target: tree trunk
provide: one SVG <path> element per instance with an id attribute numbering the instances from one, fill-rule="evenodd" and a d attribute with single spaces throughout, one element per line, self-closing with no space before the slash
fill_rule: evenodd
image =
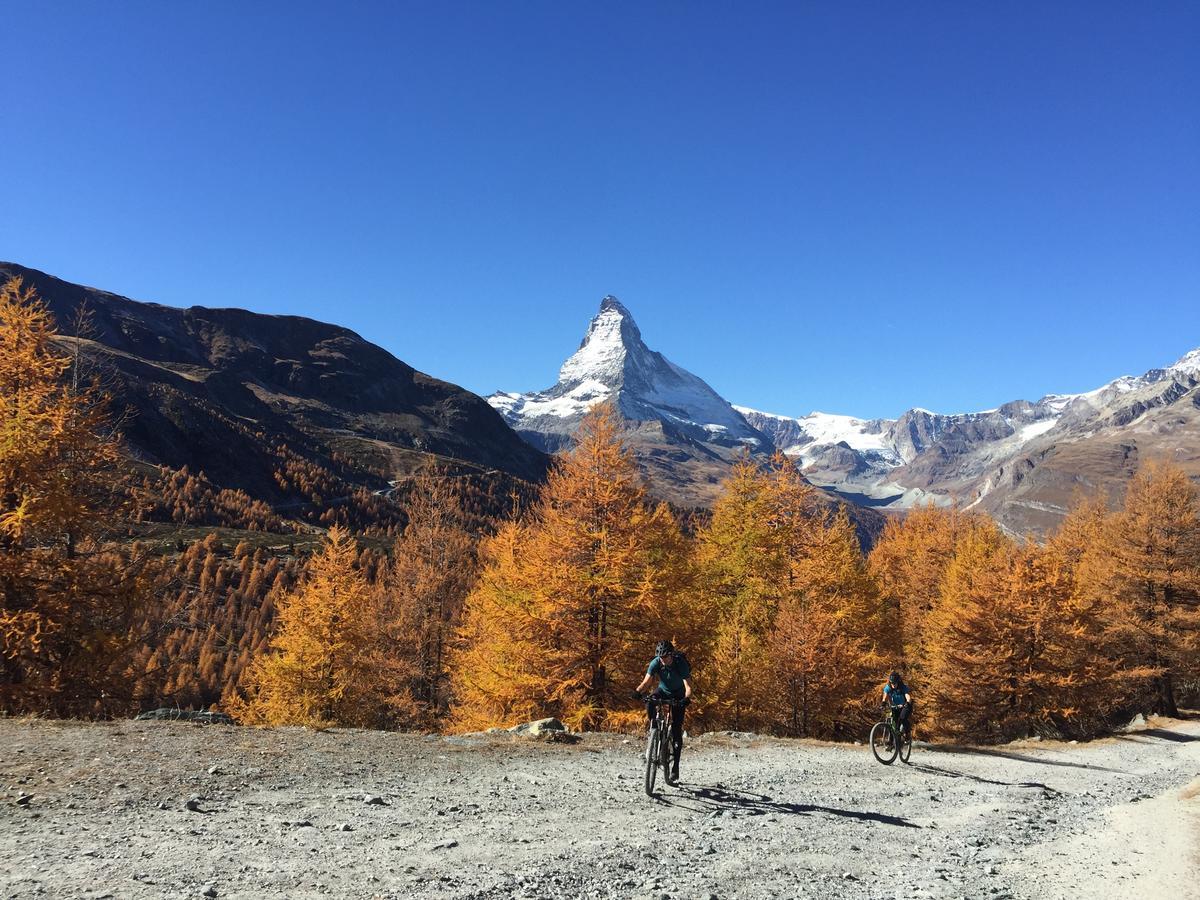
<path id="1" fill-rule="evenodd" d="M 1158 694 L 1154 710 L 1157 714 L 1177 718 L 1179 713 L 1176 701 L 1172 677 L 1170 672 L 1166 672 L 1156 679 Z"/>

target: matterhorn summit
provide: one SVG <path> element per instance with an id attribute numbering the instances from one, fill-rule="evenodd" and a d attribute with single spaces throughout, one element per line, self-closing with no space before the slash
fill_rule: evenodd
<path id="1" fill-rule="evenodd" d="M 747 448 L 752 453 L 772 451 L 773 443 L 700 378 L 647 347 L 630 311 L 615 297 L 605 296 L 578 349 L 561 366 L 557 383 L 546 390 L 527 393 L 498 392 L 487 399 L 514 429 L 536 447 L 553 453 L 569 444 L 574 431 L 589 409 L 600 402 L 613 401 L 626 424 L 636 454 L 654 444 L 658 457 L 664 455 L 663 444 L 691 450 L 670 450 L 677 462 L 684 462 L 680 455 L 702 457 L 709 462 L 732 459 L 732 454 Z"/>

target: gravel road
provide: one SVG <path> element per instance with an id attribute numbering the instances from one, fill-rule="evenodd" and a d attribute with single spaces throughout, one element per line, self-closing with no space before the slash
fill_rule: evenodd
<path id="1" fill-rule="evenodd" d="M 1200 897 L 1200 721 L 1153 721 L 1141 732 L 1079 745 L 1027 742 L 996 748 L 941 750 L 917 744 L 910 765 L 880 766 L 865 747 L 711 733 L 691 740 L 683 758 L 683 783 L 652 800 L 641 791 L 639 739 L 587 734 L 576 745 L 541 743 L 509 736 L 434 737 L 348 730 L 255 729 L 170 722 L 87 723 L 0 719 L 0 895 L 7 897 L 356 897 L 917 898 Z"/>

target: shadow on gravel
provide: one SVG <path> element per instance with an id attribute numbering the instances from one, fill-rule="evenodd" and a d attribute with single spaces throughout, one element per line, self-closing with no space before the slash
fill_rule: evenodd
<path id="1" fill-rule="evenodd" d="M 679 790 L 687 794 L 696 804 L 682 803 L 665 796 L 656 797 L 657 801 L 668 805 L 679 806 L 699 812 L 708 811 L 739 811 L 752 815 L 777 814 L 800 815 L 823 814 L 908 828 L 919 828 L 923 827 L 903 818 L 879 813 L 844 809 L 808 804 L 787 803 L 774 800 L 770 796 L 732 790 L 720 785 L 690 787 L 680 783 Z"/>
<path id="2" fill-rule="evenodd" d="M 1150 728 L 1129 734 L 1115 735 L 1116 739 L 1137 742 L 1147 742 L 1140 739 L 1150 738 L 1179 743 L 1187 743 L 1200 741 L 1200 735 L 1183 734 L 1164 729 Z"/>
<path id="3" fill-rule="evenodd" d="M 910 764 L 911 769 L 927 774 L 958 778 L 965 778 L 974 782 L 998 786 L 1038 789 L 1056 794 L 1060 792 L 1042 782 L 1011 782 L 989 779 L 973 774 L 926 764 Z"/>
<path id="4" fill-rule="evenodd" d="M 1079 763 L 1062 760 L 1057 760 L 1000 750 L 958 745 L 946 745 L 930 745 L 927 749 L 934 752 L 969 755 L 978 755 L 1049 766 L 1074 768 L 1125 775 L 1133 774 L 1121 770 L 1083 763 Z"/>

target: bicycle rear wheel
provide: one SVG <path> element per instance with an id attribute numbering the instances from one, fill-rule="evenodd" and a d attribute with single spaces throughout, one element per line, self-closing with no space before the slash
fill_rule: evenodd
<path id="1" fill-rule="evenodd" d="M 659 749 L 660 741 L 658 728 L 653 725 L 649 728 L 645 761 L 645 791 L 648 796 L 654 796 L 654 790 L 659 760 L 660 751 Z"/>
<path id="2" fill-rule="evenodd" d="M 893 763 L 897 755 L 896 743 L 893 738 L 893 732 L 888 722 L 879 722 L 872 727 L 869 738 L 873 755 L 882 764 L 889 765 Z"/>

